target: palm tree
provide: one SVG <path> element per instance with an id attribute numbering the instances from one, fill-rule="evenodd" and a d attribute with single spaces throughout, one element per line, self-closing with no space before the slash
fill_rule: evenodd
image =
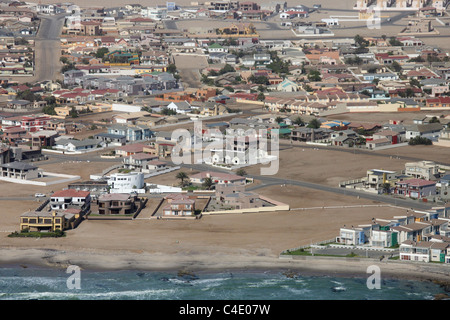
<path id="1" fill-rule="evenodd" d="M 180 186 L 184 186 L 185 184 L 185 180 L 188 179 L 188 175 L 184 172 L 179 172 L 176 176 L 177 179 L 181 180 L 180 184 L 182 185 Z"/>
<path id="2" fill-rule="evenodd" d="M 276 116 L 275 122 L 279 124 L 282 122 L 283 122 L 283 118 L 279 116 L 277 118 Z"/>
<path id="3" fill-rule="evenodd" d="M 210 177 L 206 177 L 203 182 L 202 186 L 207 190 L 210 190 L 213 185 L 213 181 Z"/>

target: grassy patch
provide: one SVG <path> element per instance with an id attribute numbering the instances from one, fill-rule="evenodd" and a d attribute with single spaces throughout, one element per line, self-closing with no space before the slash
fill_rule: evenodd
<path id="1" fill-rule="evenodd" d="M 46 232 L 31 232 L 27 231 L 23 232 L 18 232 L 16 231 L 8 235 L 8 237 L 22 237 L 41 238 L 52 238 L 65 237 L 66 235 L 64 231 Z"/>

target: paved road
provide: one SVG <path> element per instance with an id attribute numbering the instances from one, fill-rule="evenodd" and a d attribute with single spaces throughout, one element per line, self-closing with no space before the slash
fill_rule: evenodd
<path id="1" fill-rule="evenodd" d="M 325 150 L 329 150 L 346 153 L 357 154 L 364 154 L 372 156 L 382 157 L 386 158 L 397 157 L 394 153 L 395 153 L 395 148 L 389 149 L 384 150 L 393 152 L 391 154 L 385 153 L 387 154 L 367 150 L 358 148 L 348 148 L 328 146 L 320 146 L 301 144 L 279 143 L 280 147 L 288 148 L 287 147 L 307 149 L 312 149 L 317 148 Z M 419 158 L 404 156 L 398 157 L 404 160 L 411 161 L 423 161 L 423 158 Z M 440 164 L 446 166 L 450 166 L 450 162 L 446 162 L 436 161 Z"/>
<path id="2" fill-rule="evenodd" d="M 415 201 L 410 199 L 396 198 L 385 195 L 378 195 L 346 189 L 344 188 L 334 187 L 298 180 L 285 179 L 274 176 L 248 175 L 248 177 L 261 181 L 261 185 L 248 188 L 249 191 L 255 190 L 269 186 L 273 186 L 292 185 L 315 190 L 327 192 L 330 192 L 344 196 L 366 199 L 392 205 L 423 210 L 431 209 L 432 204 Z M 204 164 L 182 164 L 181 166 L 185 168 L 192 169 L 200 171 L 211 170 L 211 167 Z M 218 168 L 214 168 L 213 170 L 230 173 L 228 170 Z"/>
<path id="3" fill-rule="evenodd" d="M 47 80 L 55 80 L 61 77 L 60 69 L 61 67 L 60 59 L 61 51 L 61 47 L 60 36 L 64 22 L 65 14 L 59 14 L 61 15 L 49 16 L 38 16 L 41 20 L 38 32 L 35 38 L 35 74 L 32 76 L 26 76 L 8 77 L 6 79 L 18 81 L 19 83 L 34 82 L 39 82 Z"/>

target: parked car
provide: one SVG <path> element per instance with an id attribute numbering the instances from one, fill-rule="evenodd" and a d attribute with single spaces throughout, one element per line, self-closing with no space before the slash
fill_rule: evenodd
<path id="1" fill-rule="evenodd" d="M 42 193 L 36 193 L 35 196 L 36 198 L 41 197 L 46 197 L 46 195 Z"/>

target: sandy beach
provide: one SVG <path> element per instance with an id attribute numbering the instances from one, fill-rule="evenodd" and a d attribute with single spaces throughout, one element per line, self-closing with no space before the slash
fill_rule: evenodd
<path id="1" fill-rule="evenodd" d="M 111 252 L 95 250 L 71 251 L 62 251 L 50 249 L 19 249 L 9 248 L 0 250 L 0 265 L 26 268 L 35 266 L 65 269 L 70 265 L 76 265 L 82 270 L 99 271 L 135 270 L 140 271 L 187 271 L 191 273 L 245 271 L 269 271 L 290 272 L 307 276 L 318 276 L 368 278 L 372 273 L 367 271 L 369 266 L 379 266 L 382 279 L 403 279 L 423 281 L 430 281 L 441 285 L 448 292 L 450 288 L 450 268 L 434 264 L 414 263 L 405 264 L 397 261 L 381 262 L 374 259 L 366 259 L 323 257 L 301 257 L 297 260 L 283 259 L 278 257 L 260 256 L 252 256 L 245 254 L 175 254 L 155 254 L 126 252 Z"/>

